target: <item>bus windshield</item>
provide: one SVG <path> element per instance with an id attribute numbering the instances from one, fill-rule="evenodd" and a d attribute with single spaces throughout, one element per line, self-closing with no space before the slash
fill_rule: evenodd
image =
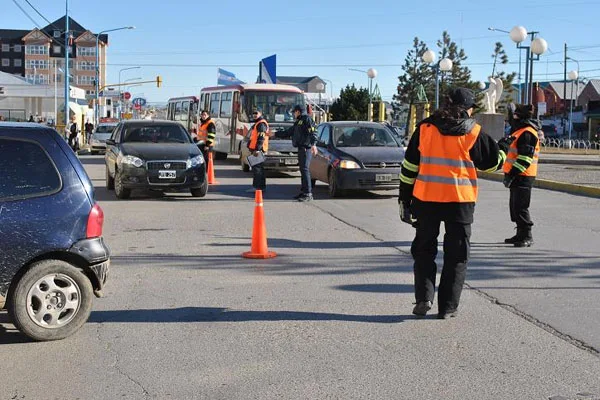
<path id="1" fill-rule="evenodd" d="M 252 116 L 252 107 L 261 107 L 264 118 L 269 122 L 293 122 L 294 118 L 292 112 L 293 107 L 298 104 L 304 106 L 305 102 L 303 93 L 268 91 L 247 91 L 244 95 L 244 113 L 248 116 Z"/>

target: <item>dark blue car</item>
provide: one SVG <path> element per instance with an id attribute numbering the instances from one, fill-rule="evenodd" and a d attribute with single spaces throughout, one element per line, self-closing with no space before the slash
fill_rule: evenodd
<path id="1" fill-rule="evenodd" d="M 79 329 L 89 317 L 94 295 L 99 297 L 107 278 L 109 263 L 109 250 L 102 239 L 103 211 L 95 201 L 93 186 L 77 157 L 55 130 L 38 125 L 24 123 L 18 124 L 0 123 L 0 307 L 6 306 L 15 326 L 28 336 L 36 340 L 53 340 L 65 338 Z"/>

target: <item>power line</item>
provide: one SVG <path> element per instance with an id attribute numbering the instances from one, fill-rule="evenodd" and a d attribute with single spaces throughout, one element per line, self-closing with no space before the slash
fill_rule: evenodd
<path id="1" fill-rule="evenodd" d="M 49 24 L 56 28 L 50 21 L 46 18 L 31 4 L 29 0 L 25 0 L 25 1 L 37 14 Z"/>
<path id="2" fill-rule="evenodd" d="M 12 0 L 15 5 L 23 12 L 36 27 L 41 29 L 39 24 L 26 12 L 16 0 Z"/>

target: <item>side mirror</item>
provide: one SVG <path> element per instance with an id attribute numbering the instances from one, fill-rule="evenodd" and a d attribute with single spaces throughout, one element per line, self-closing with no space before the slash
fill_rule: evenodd
<path id="1" fill-rule="evenodd" d="M 108 145 L 113 145 L 113 146 L 117 143 L 112 139 L 108 139 L 104 142 Z"/>

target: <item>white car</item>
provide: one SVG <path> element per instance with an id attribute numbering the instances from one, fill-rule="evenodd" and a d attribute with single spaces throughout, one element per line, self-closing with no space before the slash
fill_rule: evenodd
<path id="1" fill-rule="evenodd" d="M 89 142 L 91 154 L 105 153 L 106 149 L 106 145 L 105 141 L 110 138 L 114 129 L 116 128 L 117 124 L 115 121 L 110 123 L 102 123 L 98 124 L 91 137 Z"/>

